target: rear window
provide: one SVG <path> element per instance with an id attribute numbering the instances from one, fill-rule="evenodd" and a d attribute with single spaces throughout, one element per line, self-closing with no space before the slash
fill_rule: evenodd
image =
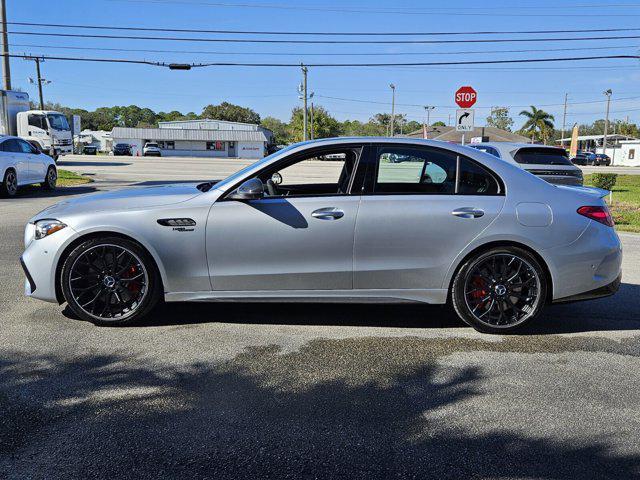
<path id="1" fill-rule="evenodd" d="M 115 145 L 117 146 L 115 147 L 122 148 L 127 148 L 130 146 L 127 144 L 120 143 Z"/>
<path id="2" fill-rule="evenodd" d="M 515 161 L 520 164 L 552 165 L 572 165 L 564 149 L 548 148 L 536 148 L 520 148 L 514 156 Z"/>
<path id="3" fill-rule="evenodd" d="M 149 147 L 158 147 L 158 144 L 156 143 L 147 143 L 146 146 Z"/>

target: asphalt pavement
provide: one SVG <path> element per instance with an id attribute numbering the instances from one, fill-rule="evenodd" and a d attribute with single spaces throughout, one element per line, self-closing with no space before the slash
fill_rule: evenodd
<path id="1" fill-rule="evenodd" d="M 128 160 L 96 159 L 63 160 L 66 168 L 94 173 L 96 184 L 57 190 L 55 199 L 36 189 L 28 189 L 15 199 L 0 202 L 0 479 L 164 478 L 536 478 L 541 479 L 640 478 L 640 236 L 624 234 L 624 278 L 620 293 L 607 299 L 552 307 L 522 335 L 487 337 L 461 324 L 447 308 L 415 305 L 170 304 L 157 311 L 144 327 L 100 328 L 74 318 L 64 307 L 25 298 L 19 264 L 23 227 L 28 218 L 52 202 L 101 189 L 153 182 L 215 178 L 240 164 L 228 159 L 219 165 L 190 159 L 188 163 L 154 159 L 152 165 L 136 160 L 125 166 L 95 164 Z"/>

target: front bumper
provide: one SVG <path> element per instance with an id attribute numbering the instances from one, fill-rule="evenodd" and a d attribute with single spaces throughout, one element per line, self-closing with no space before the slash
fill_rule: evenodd
<path id="1" fill-rule="evenodd" d="M 33 229 L 30 223 L 25 231 L 25 243 L 26 247 L 20 260 L 26 277 L 25 284 L 25 295 L 45 301 L 58 303 L 56 291 L 56 268 L 64 250 L 78 235 L 71 227 L 67 227 L 47 237 L 37 240 L 33 239 Z"/>

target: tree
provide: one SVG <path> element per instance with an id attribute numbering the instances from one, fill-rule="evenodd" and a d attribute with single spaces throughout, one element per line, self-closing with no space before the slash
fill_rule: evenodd
<path id="1" fill-rule="evenodd" d="M 491 110 L 491 114 L 486 120 L 487 125 L 504 130 L 510 131 L 514 123 L 513 119 L 509 115 L 509 109 L 505 107 L 499 107 Z"/>
<path id="2" fill-rule="evenodd" d="M 537 138 L 541 138 L 546 145 L 547 141 L 554 129 L 553 121 L 555 120 L 554 116 L 534 107 L 536 106 L 531 106 L 531 111 L 524 110 L 520 112 L 520 116 L 525 116 L 527 119 L 525 123 L 521 128 L 521 132 L 524 132 L 532 138 L 532 142 Z"/>
<path id="3" fill-rule="evenodd" d="M 444 127 L 446 126 L 445 122 L 441 121 L 437 121 L 432 124 L 433 127 Z"/>
<path id="4" fill-rule="evenodd" d="M 321 106 L 314 106 L 314 119 L 313 126 L 314 138 L 324 138 L 335 137 L 341 134 L 341 124 L 334 118 Z M 289 124 L 289 131 L 292 141 L 303 141 L 303 108 L 297 107 L 292 110 L 291 120 Z M 308 117 L 309 125 L 309 137 L 310 139 L 311 121 L 310 114 Z"/>
<path id="5" fill-rule="evenodd" d="M 260 115 L 250 108 L 243 107 L 226 102 L 224 102 L 218 105 L 209 105 L 204 108 L 201 115 L 202 118 L 209 119 L 222 120 L 255 124 L 260 124 Z"/>
<path id="6" fill-rule="evenodd" d="M 261 125 L 266 128 L 270 130 L 274 134 L 273 143 L 276 145 L 283 145 L 289 143 L 290 139 L 287 124 L 276 118 L 272 117 L 266 117 L 261 121 Z"/>

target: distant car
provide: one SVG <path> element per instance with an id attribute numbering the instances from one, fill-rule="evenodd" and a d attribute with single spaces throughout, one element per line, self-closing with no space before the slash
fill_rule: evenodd
<path id="1" fill-rule="evenodd" d="M 15 196 L 19 187 L 32 184 L 40 184 L 45 190 L 55 190 L 57 181 L 57 171 L 54 160 L 49 156 L 40 152 L 28 142 L 20 138 L 11 136 L 0 136 L 0 178 L 2 182 L 0 186 L 0 196 L 7 197 Z"/>
<path id="2" fill-rule="evenodd" d="M 585 166 L 589 164 L 589 155 L 593 155 L 591 154 L 593 153 L 589 152 L 578 151 L 575 156 L 571 158 L 571 162 L 576 165 L 585 165 Z"/>
<path id="3" fill-rule="evenodd" d="M 132 150 L 130 145 L 129 144 L 121 143 L 117 143 L 113 148 L 113 155 L 116 156 L 120 156 L 124 155 L 128 156 L 132 156 Z"/>
<path id="4" fill-rule="evenodd" d="M 95 146 L 87 145 L 83 147 L 83 154 L 88 155 L 97 155 L 97 147 Z"/>
<path id="5" fill-rule="evenodd" d="M 529 144 L 502 142 L 484 142 L 486 143 L 469 144 L 468 147 L 483 151 L 502 159 L 523 169 L 553 184 L 583 186 L 583 172 L 569 160 L 566 150 L 558 147 Z"/>
<path id="6" fill-rule="evenodd" d="M 161 151 L 157 143 L 153 142 L 148 142 L 144 145 L 143 150 L 143 156 L 161 156 Z"/>
<path id="7" fill-rule="evenodd" d="M 595 154 L 596 158 L 596 162 L 595 165 L 598 166 L 602 165 L 606 166 L 610 166 L 611 164 L 611 159 L 608 155 L 604 154 Z"/>

